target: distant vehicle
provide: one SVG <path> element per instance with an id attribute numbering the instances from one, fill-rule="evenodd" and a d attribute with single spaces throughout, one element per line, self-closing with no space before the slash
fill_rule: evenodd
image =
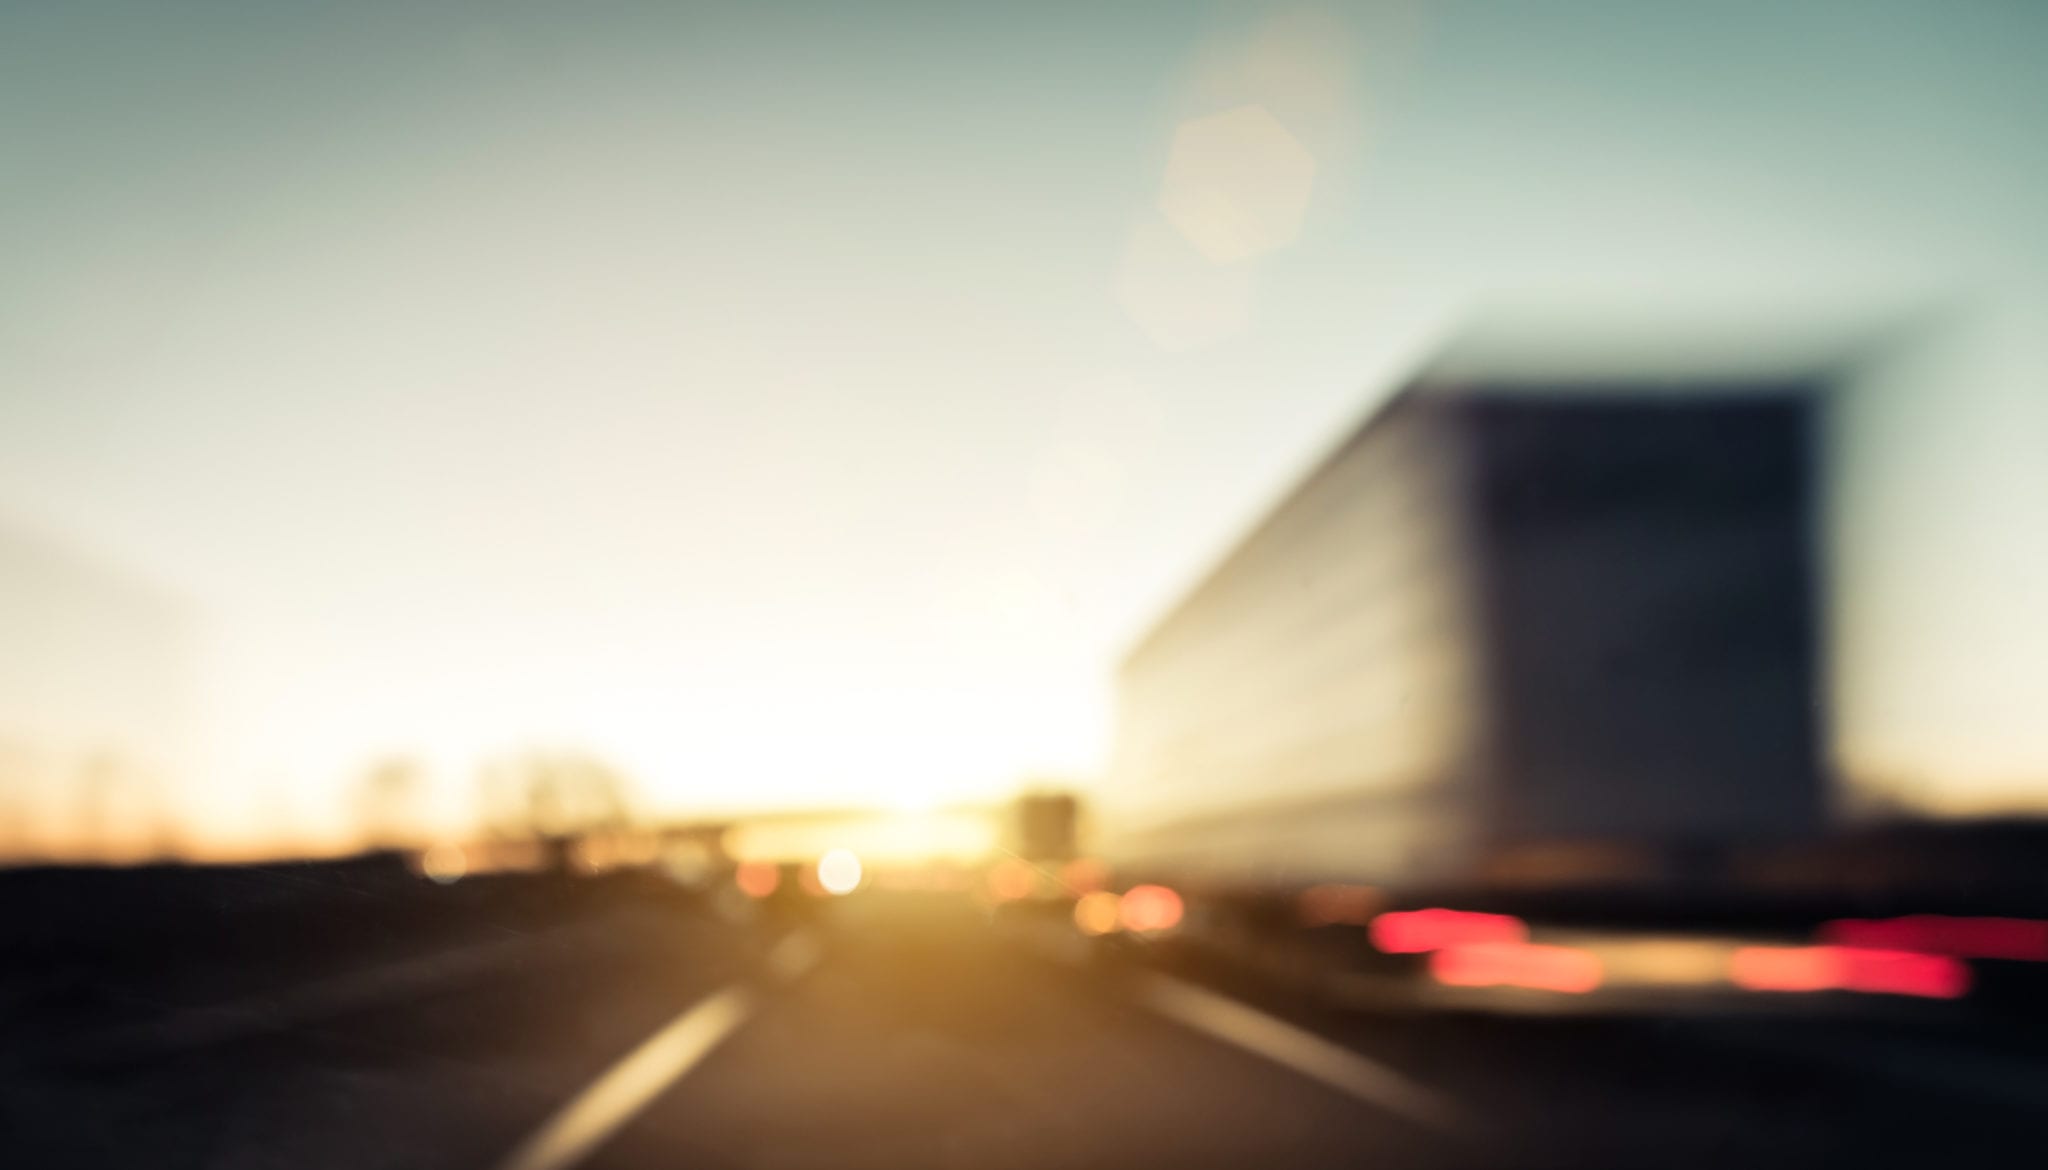
<path id="1" fill-rule="evenodd" d="M 1732 880 L 1731 859 L 1754 846 L 1811 839 L 1825 827 L 1813 532 L 1813 384 L 1802 380 L 1636 384 L 1497 380 L 1415 384 L 1378 411 L 1304 480 L 1133 651 L 1120 669 L 1117 745 L 1098 811 L 1100 846 L 1122 877 L 1219 897 L 1370 887 L 1375 904 L 1528 905 L 1591 889 L 1709 901 Z"/>
<path id="2" fill-rule="evenodd" d="M 1033 792 L 1019 796 L 1013 804 L 1008 834 L 1012 851 L 1025 859 L 1036 862 L 1057 862 L 1072 859 L 1077 853 L 1080 802 L 1074 794 L 1063 792 Z"/>

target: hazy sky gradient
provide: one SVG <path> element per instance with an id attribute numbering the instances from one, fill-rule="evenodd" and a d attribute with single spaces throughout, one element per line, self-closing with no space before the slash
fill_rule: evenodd
<path id="1" fill-rule="evenodd" d="M 204 626 L 205 761 L 182 791 L 187 817 L 207 840 L 260 840 L 331 831 L 351 778 L 373 754 L 419 752 L 441 769 L 443 816 L 456 818 L 474 757 L 531 743 L 585 743 L 625 763 L 662 807 L 927 798 L 998 791 L 1028 772 L 1091 773 L 1106 743 L 1109 665 L 1152 617 L 1399 370 L 1477 305 L 1662 296 L 1882 305 L 2025 300 L 2044 272 L 2038 208 L 2048 205 L 2048 88 L 2038 67 L 2048 10 L 2020 3 L 1412 3 L 1357 6 L 163 3 L 6 5 L 0 42 L 0 512 L 91 546 L 195 597 Z M 1312 203 L 1294 246 L 1226 270 L 1183 250 L 1155 209 L 1174 128 L 1186 117 L 1261 103 L 1317 157 Z M 1168 292 L 1245 298 L 1240 329 L 1167 352 L 1126 312 L 1133 239 L 1161 239 Z M 1964 492 L 1956 463 L 1918 464 L 1921 483 L 1971 505 L 2021 498 L 1988 532 L 2048 516 L 2019 488 Z M 1932 603 L 1912 591 L 1876 606 L 1863 653 Z M 2048 747 L 2004 721 L 2017 770 L 2043 770 Z M 2015 556 L 1994 538 L 1953 567 L 1973 578 Z M 2031 674 L 1998 684 L 2015 711 L 2047 692 Z M 1962 642 L 1914 653 L 1962 672 Z M 1925 771 L 1926 737 L 1888 751 Z M 1914 703 L 1895 687 L 1864 704 Z"/>

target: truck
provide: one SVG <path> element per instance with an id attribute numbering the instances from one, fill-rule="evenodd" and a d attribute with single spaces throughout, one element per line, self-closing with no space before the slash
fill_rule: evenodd
<path id="1" fill-rule="evenodd" d="M 1423 377 L 1401 390 L 1335 447 L 1130 652 L 1118 671 L 1115 747 L 1097 803 L 1099 849 L 1127 880 L 1164 883 L 1210 905 L 1320 896 L 1340 887 L 1382 909 L 1404 904 L 1507 908 L 1526 914 L 1656 918 L 1729 903 L 1758 859 L 1806 848 L 1827 831 L 1829 815 L 1815 541 L 1817 377 L 1568 381 Z"/>
<path id="2" fill-rule="evenodd" d="M 1349 432 L 1144 635 L 1120 664 L 1111 765 L 1091 807 L 1094 845 L 1123 891 L 1174 909 L 1148 930 L 1105 898 L 1076 908 L 1076 926 L 1099 937 L 1164 936 L 1296 969 L 1329 960 L 1457 986 L 1672 994 L 1835 991 L 2037 1004 L 2048 967 L 2048 822 L 1956 819 L 1907 810 L 1876 819 L 1834 765 L 1822 587 L 1823 425 L 1862 350 L 1625 345 L 1572 348 L 1546 341 L 1491 360 L 1454 352 L 1409 381 Z"/>
<path id="3" fill-rule="evenodd" d="M 1012 803 L 1004 830 L 1007 851 L 1029 862 L 1056 864 L 1072 860 L 1076 856 L 1079 827 L 1079 799 L 1073 792 L 1041 790 L 1022 793 Z"/>

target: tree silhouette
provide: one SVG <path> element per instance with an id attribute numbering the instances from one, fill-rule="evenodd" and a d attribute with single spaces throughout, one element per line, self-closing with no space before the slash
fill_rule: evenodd
<path id="1" fill-rule="evenodd" d="M 622 773 L 601 760 L 582 752 L 538 751 L 487 766 L 480 777 L 480 801 L 485 824 L 498 837 L 556 840 L 588 833 L 626 828 L 635 820 L 628 782 Z"/>

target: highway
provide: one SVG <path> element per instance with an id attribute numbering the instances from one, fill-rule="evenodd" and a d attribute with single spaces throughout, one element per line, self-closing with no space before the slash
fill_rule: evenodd
<path id="1" fill-rule="evenodd" d="M 474 1167 L 480 1170 L 665 1167 L 854 1168 L 982 1167 L 1947 1165 L 2028 1151 L 2044 1101 L 2042 1068 L 1954 1036 L 1804 1020 L 1740 1021 L 1339 1011 L 1318 1008 L 1222 971 L 1187 965 L 1093 961 L 1034 932 L 999 929 L 964 898 L 858 896 L 817 921 L 741 923 L 667 905 L 624 903 L 599 916 L 261 992 L 237 1005 L 166 1005 L 90 1035 L 51 1031 L 11 1050 L 0 1091 L 0 1160 L 9 1166 Z"/>

